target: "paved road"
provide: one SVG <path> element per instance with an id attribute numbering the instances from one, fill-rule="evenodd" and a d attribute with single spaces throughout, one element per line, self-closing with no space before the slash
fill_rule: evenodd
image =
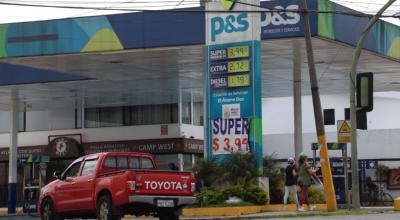
<path id="1" fill-rule="evenodd" d="M 400 220 L 400 213 L 396 213 L 398 214 L 375 214 L 361 215 L 341 216 L 325 216 L 313 217 L 293 218 L 272 218 L 275 220 L 288 220 L 292 219 L 301 220 L 322 220 L 320 219 L 327 220 Z M 262 218 L 261 218 L 259 219 L 264 219 Z"/>
<path id="2" fill-rule="evenodd" d="M 274 218 L 270 215 L 266 217 L 260 216 L 256 218 L 253 218 L 257 216 L 252 216 L 251 219 L 257 219 L 261 220 L 264 219 L 285 220 L 289 220 L 293 219 L 300 220 L 351 220 L 400 220 L 400 213 L 384 213 L 380 214 L 371 214 L 365 215 L 335 216 L 320 216 L 312 217 L 290 218 Z M 6 219 L 13 220 L 40 220 L 40 218 L 38 217 L 23 216 L 13 217 L 7 217 L 3 216 L 5 217 L 0 217 L 0 220 Z M 137 220 L 155 220 L 158 218 L 125 218 L 124 220 L 132 219 Z M 197 218 L 200 219 L 208 219 L 210 220 L 214 218 Z M 243 218 L 239 218 L 242 219 L 246 219 L 244 216 Z M 221 218 L 215 218 L 218 219 L 223 219 Z M 187 218 L 182 218 L 185 219 L 189 219 Z M 79 219 L 74 219 L 77 220 Z"/>

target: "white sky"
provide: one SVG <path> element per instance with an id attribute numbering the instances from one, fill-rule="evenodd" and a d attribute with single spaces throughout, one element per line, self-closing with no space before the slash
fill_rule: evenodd
<path id="1" fill-rule="evenodd" d="M 62 6 L 87 7 L 114 8 L 122 8 L 134 10 L 149 10 L 172 9 L 187 7 L 194 7 L 199 6 L 198 0 L 0 0 L 0 3 L 25 4 L 43 5 Z M 12 23 L 29 21 L 44 20 L 73 17 L 81 17 L 106 14 L 127 13 L 130 11 L 105 10 L 85 9 L 74 9 L 58 8 L 38 7 L 18 6 L 4 5 L 0 4 L 0 24 L 5 23 Z"/>
<path id="2" fill-rule="evenodd" d="M 135 9 L 162 9 L 171 8 L 194 7 L 199 5 L 198 0 L 0 0 L 0 2 L 9 3 L 32 4 L 38 4 L 64 6 L 100 7 L 107 7 L 118 8 L 116 7 Z M 116 13 L 125 13 L 122 11 L 102 11 L 90 9 L 68 9 L 46 8 L 37 7 L 15 6 L 0 5 L 0 23 L 11 23 L 29 21 L 54 19 L 58 18 L 77 17 Z M 369 13 L 376 13 L 388 0 L 332 0 L 332 1 L 359 11 Z M 400 12 L 400 0 L 394 2 L 394 6 L 390 7 L 386 13 L 391 15 Z M 391 18 L 389 19 L 385 19 L 400 26 L 400 19 Z M 315 0 L 307 0 L 310 1 L 317 1 Z"/>

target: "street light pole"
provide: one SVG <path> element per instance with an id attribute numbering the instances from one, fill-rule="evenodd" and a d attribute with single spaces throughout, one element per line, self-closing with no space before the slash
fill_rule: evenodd
<path id="1" fill-rule="evenodd" d="M 390 0 L 379 10 L 377 14 L 372 17 L 367 25 L 363 31 L 355 49 L 353 57 L 349 83 L 350 85 L 350 107 L 351 141 L 351 156 L 352 178 L 352 204 L 354 209 L 359 209 L 360 207 L 359 182 L 358 167 L 357 137 L 357 123 L 356 118 L 355 95 L 355 80 L 357 68 L 357 64 L 360 57 L 361 51 L 369 31 L 386 9 L 397 0 Z"/>
<path id="2" fill-rule="evenodd" d="M 316 75 L 316 71 L 315 67 L 313 51 L 311 39 L 311 35 L 309 23 L 309 16 L 307 13 L 307 9 L 306 0 L 301 0 L 302 15 L 304 22 L 304 31 L 307 53 L 309 72 L 313 104 L 315 121 L 318 139 L 318 143 L 321 144 L 320 153 L 320 159 L 323 179 L 324 185 L 324 192 L 326 197 L 327 207 L 327 211 L 336 211 L 337 209 L 336 198 L 334 189 L 333 184 L 328 152 L 325 133 L 323 122 L 322 111 L 319 93 L 318 81 Z"/>

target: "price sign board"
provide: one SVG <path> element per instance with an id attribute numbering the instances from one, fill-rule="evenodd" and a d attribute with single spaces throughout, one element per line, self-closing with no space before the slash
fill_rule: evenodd
<path id="1" fill-rule="evenodd" d="M 255 153 L 257 160 L 257 166 L 261 174 L 263 165 L 262 151 L 261 108 L 261 75 L 260 54 L 261 50 L 260 33 L 260 24 L 261 18 L 259 13 L 248 13 L 244 11 L 257 10 L 255 6 L 259 4 L 259 0 L 248 0 L 253 6 L 231 3 L 232 7 L 224 9 L 218 1 L 206 2 L 206 10 L 212 10 L 206 14 L 206 52 L 205 99 L 206 112 L 205 133 L 205 149 L 208 158 L 215 158 L 221 162 L 235 152 L 248 153 Z M 222 10 L 233 10 L 232 12 L 217 12 Z"/>
<path id="2" fill-rule="evenodd" d="M 208 47 L 207 71 L 207 96 L 209 101 L 207 109 L 207 114 L 210 121 L 208 126 L 210 145 L 210 154 L 214 156 L 220 156 L 238 152 L 247 153 L 257 149 L 254 139 L 250 131 L 251 129 L 250 122 L 256 120 L 261 114 L 261 99 L 254 102 L 256 94 L 255 90 L 261 89 L 261 78 L 259 70 L 260 66 L 254 62 L 260 58 L 254 56 L 255 53 L 259 53 L 259 46 L 258 42 L 248 41 L 250 42 L 243 42 L 218 45 L 213 45 Z"/>

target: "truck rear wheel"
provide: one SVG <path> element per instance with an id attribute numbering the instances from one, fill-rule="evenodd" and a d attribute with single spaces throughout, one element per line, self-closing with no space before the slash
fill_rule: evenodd
<path id="1" fill-rule="evenodd" d="M 158 212 L 159 220 L 179 220 L 179 211 L 175 209 L 171 208 L 167 209 L 160 209 Z"/>
<path id="2" fill-rule="evenodd" d="M 97 203 L 97 216 L 98 220 L 119 220 L 122 218 L 119 216 L 115 216 L 114 213 L 115 208 L 114 207 L 110 196 L 106 195 L 104 195 L 100 197 Z"/>

